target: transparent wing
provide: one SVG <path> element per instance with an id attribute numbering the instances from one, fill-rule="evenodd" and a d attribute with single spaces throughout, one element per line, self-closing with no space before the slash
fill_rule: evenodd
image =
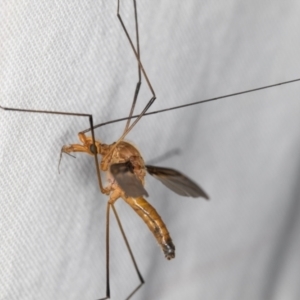
<path id="1" fill-rule="evenodd" d="M 149 174 L 153 176 L 174 192 L 182 196 L 192 197 L 196 198 L 197 197 L 202 197 L 206 199 L 209 199 L 208 195 L 204 191 L 203 189 L 190 179 L 176 170 L 167 168 L 151 166 L 147 165 L 146 168 Z"/>
<path id="2" fill-rule="evenodd" d="M 130 161 L 124 163 L 112 164 L 110 167 L 110 171 L 117 183 L 125 193 L 127 197 L 132 197 L 134 198 L 142 196 L 148 196 L 147 192 L 144 188 L 142 183 L 134 173 L 133 170 L 133 166 Z"/>

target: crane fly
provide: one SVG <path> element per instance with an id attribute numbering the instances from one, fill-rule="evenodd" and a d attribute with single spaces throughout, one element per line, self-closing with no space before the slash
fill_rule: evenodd
<path id="1" fill-rule="evenodd" d="M 156 238 L 162 249 L 166 257 L 170 259 L 174 257 L 175 248 L 164 224 L 154 209 L 146 201 L 143 196 L 147 196 L 147 189 L 143 186 L 145 173 L 147 172 L 154 176 L 169 188 L 179 194 L 187 194 L 191 196 L 201 196 L 204 198 L 209 198 L 202 188 L 180 172 L 170 168 L 162 168 L 144 164 L 143 160 L 138 150 L 132 145 L 123 140 L 126 135 L 147 112 L 156 97 L 150 81 L 147 77 L 147 73 L 142 69 L 143 61 L 140 57 L 137 16 L 135 2 L 134 0 L 136 32 L 136 41 L 132 42 L 133 48 L 138 64 L 138 73 L 140 78 L 142 75 L 146 77 L 146 84 L 152 92 L 152 96 L 149 103 L 139 115 L 132 116 L 134 108 L 134 103 L 128 117 L 120 118 L 130 120 L 136 118 L 133 123 L 127 122 L 124 132 L 115 144 L 108 145 L 100 143 L 95 136 L 94 129 L 98 128 L 93 122 L 93 116 L 89 114 L 63 112 L 31 110 L 29 109 L 14 109 L 1 106 L 2 109 L 13 110 L 36 113 L 51 114 L 57 114 L 89 118 L 90 126 L 86 131 L 80 131 L 79 136 L 80 144 L 74 144 L 63 146 L 62 153 L 84 152 L 94 156 L 98 179 L 101 191 L 105 194 L 110 194 L 110 199 L 107 206 L 107 223 L 109 219 L 109 209 L 112 208 L 119 224 L 121 224 L 113 204 L 118 198 L 122 198 L 126 202 L 142 217 Z M 106 270 L 107 286 L 108 286 L 105 299 L 110 297 L 109 284 L 109 240 L 108 227 L 107 225 L 106 238 L 106 249 L 107 257 L 106 262 L 107 266 Z M 134 294 L 144 281 L 138 269 L 121 225 L 120 228 L 133 261 L 141 283 L 132 292 L 128 297 L 129 298 Z M 109 187 L 102 186 L 100 171 L 109 171 Z M 140 79 L 136 87 L 133 104 L 137 99 L 140 87 Z M 124 158 L 125 154 L 122 151 L 130 152 L 130 158 Z M 150 222 L 152 216 L 158 220 L 156 224 Z M 97 154 L 102 155 L 102 160 L 98 162 Z M 143 207 L 149 216 L 141 213 Z M 159 233 L 159 229 L 163 231 L 163 235 Z M 123 27 L 125 34 L 127 32 L 125 27 Z M 120 15 L 120 20 L 122 25 L 122 18 Z M 128 33 L 128 38 L 132 34 Z M 115 121 L 104 122 L 111 123 Z M 219 99 L 223 97 L 215 97 Z"/>

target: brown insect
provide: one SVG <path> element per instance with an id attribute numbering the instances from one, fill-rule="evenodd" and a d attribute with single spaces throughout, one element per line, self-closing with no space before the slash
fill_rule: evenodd
<path id="1" fill-rule="evenodd" d="M 142 196 L 149 196 L 144 187 L 146 171 L 157 179 L 174 192 L 182 196 L 208 198 L 207 194 L 195 183 L 184 175 L 177 171 L 172 169 L 145 165 L 142 157 L 138 150 L 131 144 L 122 140 L 116 143 L 109 145 L 103 144 L 97 141 L 93 141 L 93 137 L 87 137 L 84 133 L 79 133 L 79 139 L 82 144 L 74 144 L 67 146 L 63 146 L 62 153 L 66 153 L 83 152 L 91 155 L 100 154 L 102 159 L 99 167 L 101 171 L 109 172 L 109 180 L 110 184 L 106 187 L 103 187 L 100 175 L 99 178 L 99 184 L 102 193 L 110 196 L 108 203 L 107 213 L 108 215 L 110 207 L 114 205 L 115 201 L 121 198 L 132 207 L 143 220 L 154 235 L 158 243 L 161 247 L 167 259 L 171 259 L 175 257 L 175 249 L 168 231 L 161 218 L 156 211 Z"/>
<path id="2" fill-rule="evenodd" d="M 30 110 L 14 109 L 5 107 L 1 107 L 2 109 L 50 114 L 60 114 L 74 116 L 85 116 L 89 118 L 91 123 L 89 130 L 92 130 L 92 137 L 85 134 L 89 131 L 84 131 L 79 134 L 80 143 L 62 147 L 62 153 L 84 152 L 94 156 L 95 158 L 99 184 L 102 192 L 110 194 L 110 199 L 107 206 L 107 223 L 109 220 L 109 209 L 112 208 L 119 223 L 119 220 L 117 213 L 113 204 L 119 197 L 125 200 L 144 220 L 149 228 L 155 236 L 167 258 L 172 258 L 175 254 L 174 250 L 175 248 L 164 224 L 155 210 L 143 197 L 147 195 L 144 185 L 144 177 L 147 172 L 155 177 L 170 189 L 179 194 L 195 197 L 200 196 L 208 198 L 205 192 L 196 184 L 188 178 L 177 171 L 166 168 L 161 168 L 145 165 L 143 160 L 138 150 L 132 145 L 124 141 L 124 138 L 140 119 L 144 116 L 156 97 L 146 73 L 143 69 L 140 58 L 138 34 L 137 35 L 137 46 L 133 46 L 135 55 L 139 65 L 138 70 L 140 79 L 136 87 L 133 104 L 137 100 L 140 86 L 141 74 L 142 72 L 153 95 L 145 109 L 138 117 L 137 121 L 133 124 L 127 123 L 124 133 L 121 137 L 115 144 L 107 145 L 101 143 L 96 140 L 94 136 L 94 128 L 92 116 L 87 114 L 78 114 L 61 112 Z M 105 299 L 110 296 L 109 287 L 109 244 L 108 225 L 107 228 L 106 244 L 107 250 L 107 277 L 108 283 L 107 296 Z M 128 298 L 132 296 L 144 281 L 137 267 L 125 235 L 120 224 L 121 230 L 141 281 L 141 284 L 130 294 Z M 109 185 L 106 187 L 101 185 L 100 171 L 107 171 L 109 174 Z M 97 154 L 101 154 L 102 158 L 100 165 L 97 161 Z M 133 114 L 134 104 L 131 111 L 130 116 Z M 137 19 L 136 17 L 136 28 L 138 32 Z M 120 16 L 121 24 L 122 20 Z"/>
<path id="3" fill-rule="evenodd" d="M 144 282 L 136 263 L 118 216 L 117 212 L 114 206 L 115 201 L 121 198 L 134 209 L 134 210 L 144 221 L 155 237 L 165 256 L 169 260 L 175 257 L 175 247 L 165 224 L 157 212 L 142 196 L 149 196 L 144 187 L 146 172 L 158 179 L 167 187 L 176 193 L 182 196 L 208 198 L 207 194 L 194 182 L 190 179 L 176 170 L 148 165 L 145 165 L 144 161 L 140 153 L 133 145 L 128 142 L 124 141 L 124 138 L 144 115 L 151 106 L 155 100 L 156 96 L 140 59 L 139 35 L 138 28 L 136 0 L 133 1 L 134 8 L 136 35 L 136 46 L 134 46 L 121 17 L 120 12 L 120 0 L 117 1 L 117 15 L 138 62 L 138 69 L 139 79 L 137 83 L 130 112 L 123 135 L 115 143 L 108 145 L 101 143 L 94 138 L 94 131 L 99 125 L 93 126 L 93 116 L 86 114 L 63 112 L 17 109 L 0 106 L 0 108 L 5 110 L 38 113 L 67 115 L 88 117 L 90 122 L 90 128 L 78 134 L 81 144 L 73 144 L 62 147 L 61 152 L 60 161 L 63 153 L 70 154 L 76 152 L 82 152 L 94 156 L 95 160 L 99 186 L 102 193 L 109 195 L 109 200 L 107 204 L 106 221 L 106 278 L 107 286 L 105 299 L 110 298 L 109 257 L 109 220 L 110 208 L 112 208 L 118 222 L 122 234 L 140 280 L 140 285 L 126 298 L 129 299 L 139 289 Z M 132 124 L 130 123 L 138 96 L 141 84 L 141 74 L 143 74 L 146 81 L 152 94 L 151 98 L 144 109 Z M 100 171 L 108 172 L 109 180 L 109 184 L 104 187 L 101 180 Z M 100 164 L 98 164 L 98 154 L 102 157 Z M 91 130 L 92 136 L 84 135 Z"/>
<path id="4" fill-rule="evenodd" d="M 97 173 L 100 189 L 103 194 L 109 195 L 109 200 L 107 204 L 106 220 L 106 268 L 107 272 L 106 275 L 107 287 L 105 299 L 110 298 L 109 263 L 109 220 L 110 208 L 112 208 L 117 219 L 122 234 L 140 280 L 140 285 L 126 298 L 129 299 L 139 289 L 144 282 L 136 263 L 118 216 L 114 204 L 120 197 L 134 209 L 134 210 L 144 221 L 155 237 L 165 256 L 169 260 L 175 257 L 175 247 L 166 226 L 154 207 L 147 202 L 142 196 L 149 196 L 144 187 L 146 171 L 157 179 L 174 192 L 182 196 L 208 198 L 207 194 L 194 182 L 190 179 L 176 170 L 146 165 L 140 153 L 133 145 L 128 142 L 124 141 L 124 138 L 137 123 L 155 101 L 156 96 L 146 73 L 140 60 L 140 52 L 136 0 L 133 1 L 134 7 L 136 34 L 136 47 L 134 46 L 121 17 L 119 13 L 120 0 L 118 2 L 117 15 L 127 37 L 138 62 L 138 66 L 139 80 L 136 87 L 128 121 L 127 121 L 123 135 L 113 144 L 107 145 L 95 140 L 93 130 L 98 126 L 94 126 L 90 117 L 92 137 L 87 137 L 83 131 L 78 134 L 81 144 L 73 144 L 62 147 L 61 154 L 65 153 L 70 154 L 76 152 L 82 152 L 94 156 L 97 169 Z M 141 74 L 142 72 L 152 93 L 152 97 L 142 112 L 130 126 L 130 119 L 134 111 L 141 84 Z M 109 185 L 104 187 L 101 179 L 100 170 L 109 173 Z M 101 155 L 102 159 L 99 165 L 97 155 Z"/>

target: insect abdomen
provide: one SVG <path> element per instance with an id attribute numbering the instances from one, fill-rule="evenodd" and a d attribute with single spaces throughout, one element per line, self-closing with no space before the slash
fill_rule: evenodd
<path id="1" fill-rule="evenodd" d="M 170 236 L 166 226 L 157 212 L 154 207 L 153 207 L 142 197 L 135 198 L 129 197 L 122 198 L 131 206 L 144 221 L 150 230 L 154 235 L 158 243 L 161 247 L 164 253 L 166 258 L 169 260 L 175 257 L 175 247 Z"/>

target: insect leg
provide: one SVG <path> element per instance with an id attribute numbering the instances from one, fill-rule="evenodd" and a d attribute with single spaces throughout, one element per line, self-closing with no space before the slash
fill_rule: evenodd
<path id="1" fill-rule="evenodd" d="M 137 99 L 139 92 L 141 84 L 141 68 L 138 62 L 138 82 L 137 82 L 133 100 L 130 112 L 129 114 L 129 118 L 133 115 L 134 110 Z M 137 1 L 133 0 L 134 8 L 135 21 L 136 37 L 136 51 L 137 49 L 138 60 L 140 60 L 140 52 L 139 39 L 138 20 L 137 11 L 136 2 Z M 132 119 L 128 119 L 125 126 L 124 133 L 128 128 L 130 124 L 131 120 Z"/>
<path id="2" fill-rule="evenodd" d="M 258 91 L 266 89 L 269 89 L 277 86 L 290 84 L 295 82 L 299 82 L 300 78 L 290 80 L 269 85 L 263 86 L 256 88 L 242 91 L 228 94 L 214 97 L 202 100 L 192 102 L 184 104 L 158 110 L 144 113 L 143 116 L 147 116 L 166 112 L 183 108 L 197 105 L 214 101 L 222 100 L 228 98 L 235 97 L 241 95 Z M 94 125 L 94 129 L 111 124 L 123 121 L 130 119 L 137 118 L 140 116 L 138 115 L 133 115 L 130 117 L 124 117 L 108 121 Z M 81 132 L 84 133 L 89 132 L 91 128 L 89 128 Z"/>
<path id="3" fill-rule="evenodd" d="M 155 95 L 155 93 L 146 73 L 140 59 L 136 49 L 135 48 L 127 30 L 120 14 L 120 0 L 118 0 L 117 11 L 117 16 L 125 33 L 133 51 L 135 55 L 139 65 L 147 83 L 154 97 Z M 132 0 L 134 1 L 135 10 L 136 8 L 136 0 Z"/>
<path id="4" fill-rule="evenodd" d="M 118 0 L 117 5 L 117 16 L 126 35 L 132 49 L 137 60 L 139 67 L 140 70 L 143 74 L 150 90 L 152 94 L 152 96 L 141 113 L 138 116 L 132 124 L 126 129 L 122 135 L 117 141 L 115 145 L 117 145 L 131 130 L 136 124 L 143 116 L 151 106 L 155 100 L 156 96 L 153 88 L 141 62 L 139 55 L 139 48 L 136 50 L 131 39 L 120 14 L 120 0 Z M 137 86 L 135 93 L 138 94 L 139 89 L 138 84 L 139 86 L 139 82 L 138 81 Z M 135 14 L 137 15 L 136 8 L 136 0 L 132 0 L 134 1 Z M 86 133 L 90 131 L 90 129 L 87 129 L 81 132 Z M 94 128 L 99 127 L 97 124 Z M 137 16 L 136 18 L 136 23 L 137 21 Z M 136 30 L 138 30 L 137 28 L 136 26 Z"/>
<path id="5" fill-rule="evenodd" d="M 156 99 L 156 95 L 145 70 L 140 59 L 139 35 L 138 25 L 137 10 L 136 0 L 133 0 L 134 8 L 135 19 L 136 37 L 137 49 L 134 45 L 125 26 L 120 13 L 120 0 L 117 0 L 117 16 L 125 33 L 128 40 L 136 58 L 138 63 L 138 76 L 139 78 L 136 87 L 133 100 L 132 105 L 130 112 L 129 117 L 125 118 L 127 121 L 124 131 L 122 135 L 118 140 L 116 144 L 122 140 L 131 130 L 135 125 L 144 115 L 150 107 L 155 100 Z M 136 120 L 130 125 L 130 121 L 133 117 L 133 113 L 137 99 L 141 84 L 141 73 L 143 73 L 148 86 L 152 94 L 152 96 L 143 110 L 139 115 L 135 116 Z M 94 129 L 100 127 L 104 125 L 104 123 L 94 125 Z M 86 133 L 90 131 L 90 128 L 89 128 L 82 131 L 82 133 Z"/>
<path id="6" fill-rule="evenodd" d="M 106 297 L 98 300 L 105 300 L 110 298 L 110 276 L 109 261 L 110 257 L 109 256 L 109 227 L 110 209 L 111 203 L 109 202 L 107 203 L 106 216 Z"/>
<path id="7" fill-rule="evenodd" d="M 110 243 L 109 245 L 110 240 L 109 237 L 110 215 L 110 208 L 112 208 L 124 240 L 129 253 L 140 281 L 140 283 L 126 299 L 130 299 L 131 297 L 144 283 L 145 282 L 140 272 L 133 254 L 127 238 L 122 225 L 119 217 L 114 205 L 114 202 L 118 200 L 120 196 L 119 191 L 114 191 L 110 196 L 110 198 L 107 204 L 106 215 L 106 297 L 98 300 L 105 300 L 110 298 L 110 264 L 109 266 L 110 258 L 109 254 L 110 248 Z"/>
<path id="8" fill-rule="evenodd" d="M 119 227 L 121 232 L 127 248 L 130 255 L 136 271 L 140 281 L 140 283 L 130 294 L 126 299 L 126 300 L 131 298 L 136 292 L 145 282 L 140 272 L 137 264 L 132 251 L 125 233 L 119 217 L 114 205 L 115 204 L 111 204 L 112 208 L 114 213 Z"/>
<path id="9" fill-rule="evenodd" d="M 92 142 L 94 147 L 96 148 L 95 143 L 95 139 L 93 121 L 93 117 L 91 114 L 77 113 L 64 112 L 56 111 L 35 110 L 31 109 L 21 109 L 17 108 L 5 107 L 0 105 L 0 109 L 7 111 L 23 112 L 28 113 L 46 114 L 63 115 L 69 116 L 88 117 L 89 119 L 90 127 L 89 131 L 90 129 L 92 136 Z M 94 156 L 98 181 L 99 186 L 102 192 L 103 191 L 104 193 L 104 190 L 101 179 L 99 166 L 97 154 L 95 151 Z M 61 153 L 60 155 L 60 160 L 61 158 Z"/>
<path id="10" fill-rule="evenodd" d="M 120 0 L 118 0 L 117 11 L 117 16 L 126 35 L 129 42 L 138 62 L 139 66 L 140 69 L 144 76 L 152 95 L 151 99 L 149 101 L 142 112 L 140 114 L 138 118 L 126 129 L 122 135 L 118 140 L 117 143 L 122 140 L 124 139 L 124 138 L 131 130 L 136 124 L 143 116 L 150 107 L 154 101 L 155 101 L 156 97 L 155 93 L 146 73 L 140 59 L 139 54 L 135 48 L 127 30 L 120 14 Z M 136 0 L 133 0 L 134 4 L 135 12 L 136 14 Z"/>

